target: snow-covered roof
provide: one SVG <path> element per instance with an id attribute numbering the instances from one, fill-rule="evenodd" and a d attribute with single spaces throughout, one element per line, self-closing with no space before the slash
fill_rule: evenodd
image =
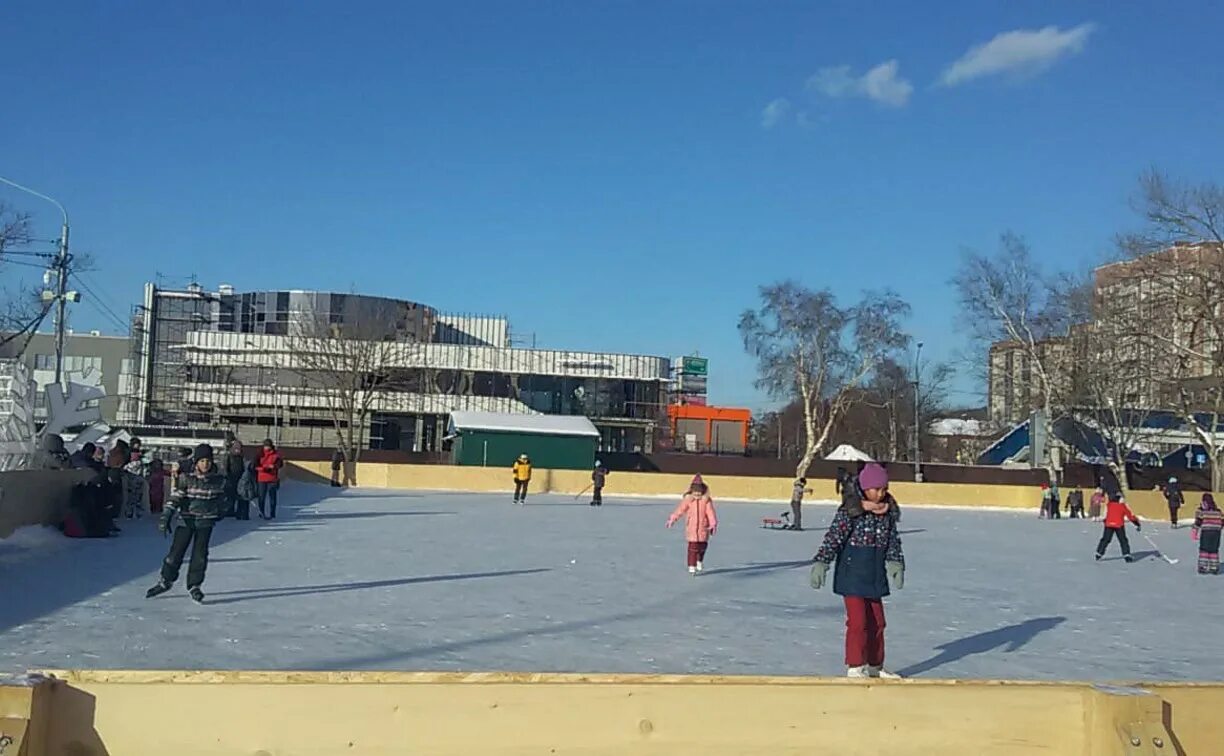
<path id="1" fill-rule="evenodd" d="M 930 422 L 929 431 L 934 436 L 964 436 L 977 437 L 991 434 L 988 424 L 984 421 L 975 419 L 944 418 Z"/>
<path id="2" fill-rule="evenodd" d="M 590 420 L 583 416 L 539 415 L 500 413 L 469 411 L 451 412 L 451 425 L 457 431 L 482 430 L 500 432 L 513 432 L 545 435 L 599 437 L 599 433 Z"/>
<path id="3" fill-rule="evenodd" d="M 842 444 L 835 448 L 830 454 L 825 457 L 826 460 L 843 461 L 864 461 L 868 462 L 873 461 L 867 454 L 848 444 Z"/>

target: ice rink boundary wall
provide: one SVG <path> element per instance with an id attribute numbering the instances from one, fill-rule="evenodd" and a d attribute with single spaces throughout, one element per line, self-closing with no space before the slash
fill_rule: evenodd
<path id="1" fill-rule="evenodd" d="M 92 471 L 80 470 L 15 470 L 0 472 L 0 538 L 5 538 L 18 528 L 27 525 L 54 525 L 62 522 L 67 511 L 71 490 L 74 485 L 95 475 Z"/>
<path id="2" fill-rule="evenodd" d="M 200 756 L 216 754 L 350 754 L 354 756 L 572 753 L 653 755 L 691 753 L 713 756 L 736 754 L 868 754 L 969 756 L 1043 753 L 1058 756 L 1210 755 L 1224 742 L 1224 685 L 1095 686 L 1086 684 L 979 681 L 927 681 L 873 682 L 815 678 L 520 674 L 510 673 L 54 671 L 0 687 L 0 738 L 9 738 L 4 756 Z"/>
<path id="3" fill-rule="evenodd" d="M 513 490 L 509 469 L 436 465 L 419 465 L 373 462 L 362 462 L 348 467 L 349 482 L 360 487 L 423 490 L 509 493 Z M 890 487 L 901 505 L 1005 508 L 1038 511 L 1041 489 L 1030 485 L 895 482 Z M 793 483 L 792 478 L 718 475 L 702 475 L 716 500 L 755 500 L 775 504 L 789 501 Z M 628 472 L 610 474 L 605 496 L 681 497 L 693 477 L 688 474 Z M 576 495 L 590 485 L 590 474 L 585 471 L 536 469 L 532 475 L 531 492 Z M 1129 504 L 1140 518 L 1167 521 L 1168 513 L 1163 497 L 1157 491 L 1134 491 L 1127 495 Z M 287 463 L 288 476 L 304 480 L 320 482 L 330 479 L 330 462 L 291 461 Z M 807 498 L 817 501 L 834 499 L 833 481 L 814 480 L 808 482 L 814 492 Z M 1199 494 L 1190 492 L 1181 513 L 1182 520 L 1192 518 Z M 1093 491 L 1082 488 L 1086 505 Z M 1063 500 L 1070 489 L 1061 489 Z"/>

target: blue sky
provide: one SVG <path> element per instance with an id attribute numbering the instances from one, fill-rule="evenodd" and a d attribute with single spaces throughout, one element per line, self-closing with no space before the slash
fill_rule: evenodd
<path id="1" fill-rule="evenodd" d="M 1218 30 L 1224 27 L 1224 7 L 1212 3 L 748 2 L 461 3 L 340 2 L 89 3 L 10 0 L 1 5 L 0 173 L 59 198 L 72 213 L 74 248 L 94 255 L 98 268 L 88 280 L 122 316 L 154 275 L 239 287 L 355 290 L 412 299 L 446 310 L 506 314 L 519 334 L 548 347 L 674 354 L 696 350 L 711 358 L 712 401 L 763 407 L 734 325 L 760 285 L 787 277 L 855 297 L 861 288 L 892 286 L 914 305 L 909 327 L 934 356 L 950 356 L 962 346 L 949 280 L 962 247 L 989 248 L 1006 228 L 1026 234 L 1039 258 L 1051 265 L 1080 265 L 1105 255 L 1113 234 L 1136 224 L 1128 200 L 1138 173 L 1152 164 L 1193 180 L 1224 180 Z M 55 236 L 59 217 L 40 201 L 2 190 L 0 198 L 36 213 L 43 236 Z M 74 327 L 117 329 L 92 303 L 73 309 Z M 967 376 L 958 382 L 958 403 L 981 401 Z"/>

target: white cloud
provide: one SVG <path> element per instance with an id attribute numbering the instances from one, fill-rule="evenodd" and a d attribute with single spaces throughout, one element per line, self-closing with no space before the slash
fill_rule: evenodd
<path id="1" fill-rule="evenodd" d="M 786 98 L 776 98 L 765 106 L 761 115 L 761 124 L 763 128 L 770 129 L 776 126 L 789 115 L 792 107 L 791 102 Z"/>
<path id="2" fill-rule="evenodd" d="M 954 86 L 980 78 L 999 74 L 1034 75 L 1047 69 L 1061 58 L 1081 52 L 1094 28 L 1094 24 L 1086 23 L 1064 31 L 1055 25 L 1033 30 L 1021 29 L 1000 33 L 988 42 L 971 47 L 963 56 L 948 66 L 941 75 L 939 83 L 946 86 Z"/>
<path id="3" fill-rule="evenodd" d="M 894 59 L 876 65 L 861 76 L 856 76 L 848 64 L 822 68 L 809 78 L 807 87 L 829 97 L 863 96 L 885 106 L 902 107 L 906 105 L 913 91 L 913 86 L 909 81 L 899 76 L 899 62 Z"/>

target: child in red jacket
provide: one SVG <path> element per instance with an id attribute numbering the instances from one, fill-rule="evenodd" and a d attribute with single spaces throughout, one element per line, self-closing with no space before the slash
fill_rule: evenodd
<path id="1" fill-rule="evenodd" d="M 1137 530 L 1141 530 L 1141 524 L 1139 520 L 1124 502 L 1123 498 L 1119 492 L 1110 494 L 1107 505 L 1103 533 L 1096 550 L 1095 559 L 1099 561 L 1103 556 L 1108 546 L 1116 535 L 1126 562 L 1133 562 L 1127 536 L 1125 532 L 1125 521 L 1129 519 L 1135 526 Z"/>

